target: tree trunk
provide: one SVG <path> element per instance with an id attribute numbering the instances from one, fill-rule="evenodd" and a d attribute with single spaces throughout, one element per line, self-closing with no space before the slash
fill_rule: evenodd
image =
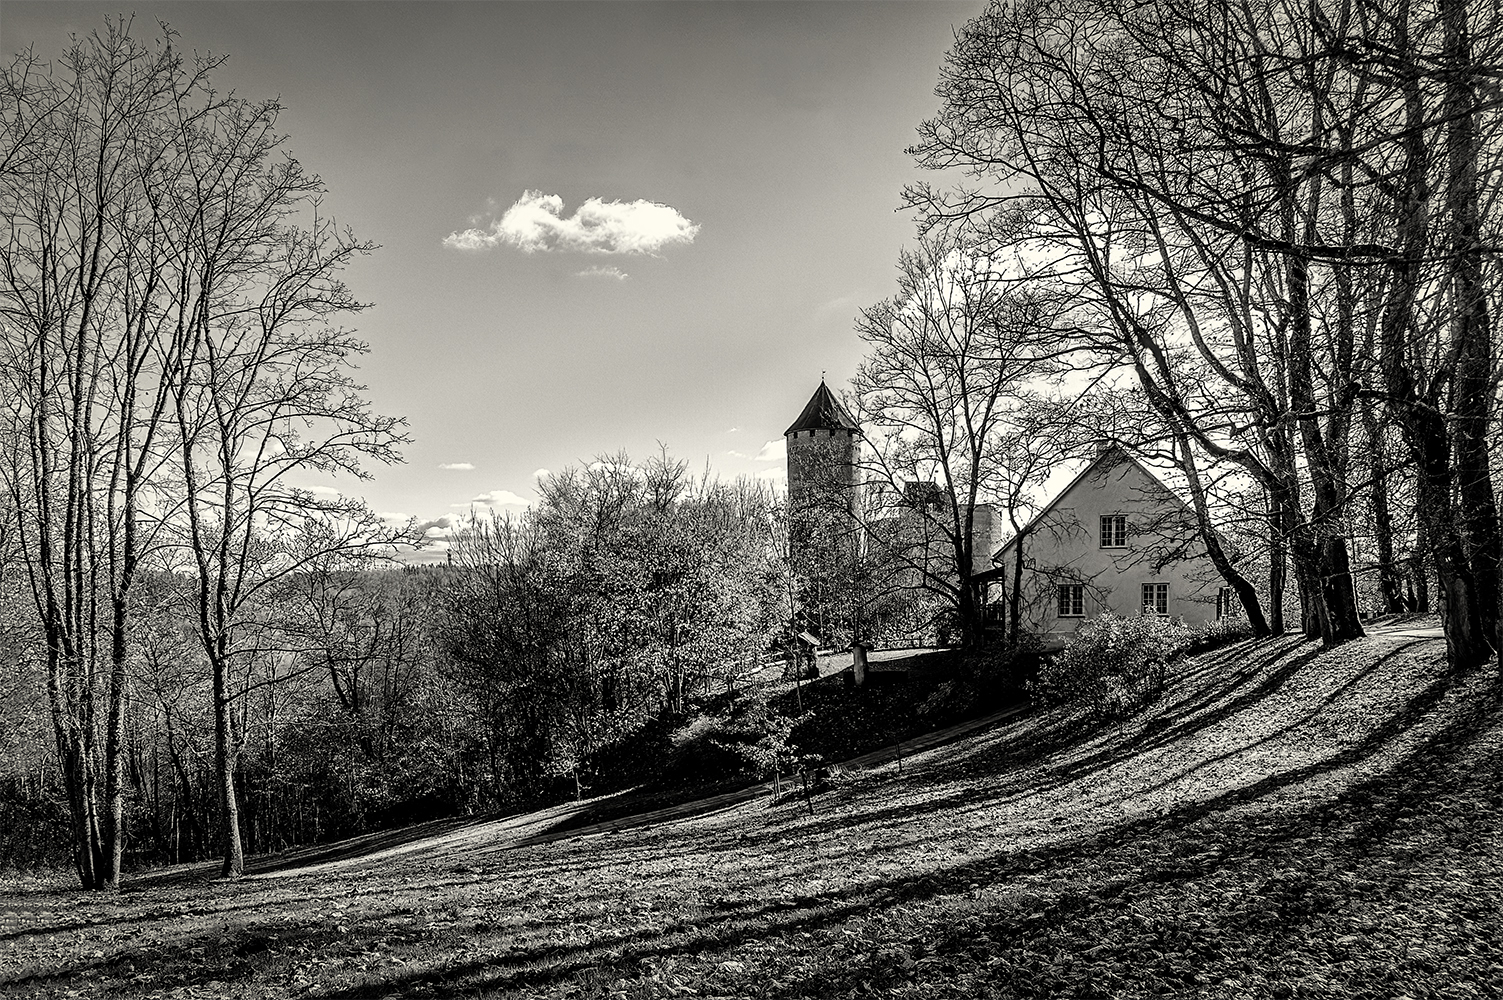
<path id="1" fill-rule="evenodd" d="M 1011 590 L 1009 596 L 1009 643 L 1015 645 L 1019 642 L 1021 619 L 1021 592 L 1024 564 L 1024 547 L 1026 543 L 1026 532 L 1016 532 L 1014 540 L 1014 558 Z"/>
<path id="2" fill-rule="evenodd" d="M 1426 529 L 1442 602 L 1442 619 L 1447 641 L 1448 662 L 1457 670 L 1468 670 L 1486 663 L 1491 653 L 1491 645 L 1478 612 L 1478 593 L 1457 522 L 1451 495 L 1452 478 L 1447 459 L 1447 433 L 1442 415 L 1417 413 L 1411 416 L 1415 443 L 1423 450 L 1417 494 L 1419 516 L 1427 520 Z"/>
<path id="3" fill-rule="evenodd" d="M 1370 490 L 1374 536 L 1377 553 L 1379 590 L 1384 614 L 1398 614 L 1404 610 L 1403 578 L 1396 561 L 1388 486 L 1388 462 L 1381 429 L 1372 400 L 1363 400 L 1361 407 L 1369 454 Z"/>
<path id="4" fill-rule="evenodd" d="M 1211 561 L 1224 580 L 1237 594 L 1256 637 L 1263 638 L 1271 634 L 1254 586 L 1235 568 L 1224 550 L 1211 522 L 1207 501 L 1194 454 L 1186 434 L 1176 431 L 1175 436 L 1181 471 L 1185 474 L 1201 539 Z"/>
<path id="5" fill-rule="evenodd" d="M 100 889 L 119 890 L 125 834 L 124 823 L 124 787 L 122 733 L 124 725 L 125 644 L 122 630 L 112 657 L 105 750 L 104 826 L 101 848 L 102 865 L 98 875 Z"/>
<path id="6" fill-rule="evenodd" d="M 1439 8 L 1445 31 L 1444 119 L 1449 122 L 1446 132 L 1447 185 L 1446 203 L 1451 235 L 1452 335 L 1456 360 L 1453 411 L 1453 445 L 1461 530 L 1471 568 L 1477 624 L 1482 639 L 1494 648 L 1503 649 L 1499 604 L 1503 546 L 1488 453 L 1488 436 L 1493 404 L 1493 351 L 1480 237 L 1476 73 L 1471 50 L 1466 0 L 1440 0 Z"/>
<path id="7" fill-rule="evenodd" d="M 1291 550 L 1301 606 L 1301 630 L 1307 638 L 1328 642 L 1333 630 L 1327 612 L 1320 571 L 1319 541 L 1308 524 L 1300 524 L 1291 541 Z"/>
<path id="8" fill-rule="evenodd" d="M 1388 398 L 1417 469 L 1417 515 L 1422 521 L 1442 600 L 1448 660 L 1453 670 L 1466 670 L 1486 662 L 1491 651 L 1489 639 L 1483 637 L 1476 605 L 1477 597 L 1451 498 L 1454 484 L 1450 462 L 1451 438 L 1442 409 L 1431 388 L 1439 381 L 1418 370 L 1423 356 L 1411 350 L 1415 304 L 1422 278 L 1420 269 L 1430 247 L 1427 115 L 1418 71 L 1408 67 L 1400 78 L 1404 96 L 1403 160 L 1398 171 L 1397 194 L 1393 206 L 1400 253 L 1389 266 L 1388 294 L 1382 312 L 1380 358 Z M 1407 10 L 1395 17 L 1394 51 L 1406 60 L 1416 57 L 1408 32 Z"/>
<path id="9" fill-rule="evenodd" d="M 221 875 L 227 878 L 237 878 L 244 873 L 244 855 L 239 826 L 239 815 L 235 779 L 235 754 L 229 707 L 226 657 L 222 649 L 213 662 L 216 748 L 216 775 L 222 810 L 224 856 Z"/>
<path id="10" fill-rule="evenodd" d="M 1278 637 L 1286 633 L 1284 609 L 1287 573 L 1287 538 L 1285 534 L 1282 514 L 1277 504 L 1272 490 L 1266 490 L 1265 514 L 1268 526 L 1270 626 L 1270 633 Z"/>
<path id="11" fill-rule="evenodd" d="M 957 615 L 959 619 L 961 645 L 966 648 L 979 648 L 985 646 L 985 632 L 982 609 L 977 598 L 978 587 L 967 572 L 962 574 L 957 597 Z"/>
<path id="12" fill-rule="evenodd" d="M 1338 533 L 1345 505 L 1339 454 L 1344 425 L 1330 436 L 1322 432 L 1312 378 L 1313 365 L 1311 320 L 1308 297 L 1308 263 L 1293 253 L 1287 257 L 1286 273 L 1290 291 L 1290 390 L 1312 486 L 1313 508 L 1309 522 L 1300 526 L 1293 542 L 1302 598 L 1306 601 L 1305 632 L 1328 646 L 1364 635 L 1358 616 L 1345 538 Z M 1296 502 L 1292 501 L 1291 516 L 1303 519 Z"/>

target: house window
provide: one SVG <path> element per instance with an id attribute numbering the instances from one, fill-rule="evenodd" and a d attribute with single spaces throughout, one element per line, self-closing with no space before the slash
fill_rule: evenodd
<path id="1" fill-rule="evenodd" d="M 1102 548 L 1112 548 L 1127 547 L 1127 516 L 1122 514 L 1101 515 L 1100 522 L 1100 544 Z"/>
<path id="2" fill-rule="evenodd" d="M 1169 585 L 1165 583 L 1149 583 L 1142 585 L 1142 600 L 1143 614 L 1167 614 Z"/>
<path id="3" fill-rule="evenodd" d="M 1084 617 L 1084 584 L 1060 584 L 1057 589 L 1058 617 Z"/>

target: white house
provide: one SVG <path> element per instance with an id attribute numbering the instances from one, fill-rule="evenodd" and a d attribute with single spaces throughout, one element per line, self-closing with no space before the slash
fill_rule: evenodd
<path id="1" fill-rule="evenodd" d="M 1007 591 L 1012 589 L 1019 543 L 1022 547 L 1022 626 L 1044 637 L 1046 648 L 1059 648 L 1085 620 L 1107 611 L 1124 616 L 1148 612 L 1183 618 L 1190 625 L 1203 624 L 1234 604 L 1201 546 L 1192 509 L 1119 446 L 1103 449 L 1064 490 L 997 552 L 993 560 Z"/>

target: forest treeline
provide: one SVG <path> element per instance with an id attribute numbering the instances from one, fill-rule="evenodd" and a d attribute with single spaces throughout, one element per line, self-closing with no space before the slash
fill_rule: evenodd
<path id="1" fill-rule="evenodd" d="M 456 532 L 445 563 L 402 567 L 327 553 L 265 588 L 240 620 L 228 699 L 238 817 L 247 853 L 269 852 L 427 819 L 515 808 L 589 791 L 601 753 L 660 718 L 683 718 L 707 696 L 731 690 L 748 670 L 757 670 L 787 601 L 769 532 L 774 524 L 770 491 L 749 482 L 727 484 L 689 475 L 684 464 L 661 455 L 635 466 L 624 455 L 550 475 L 541 483 L 542 500 L 520 516 L 473 515 Z M 143 571 L 133 591 L 121 736 L 127 867 L 219 857 L 223 850 L 222 792 L 215 764 L 215 688 L 192 614 L 196 582 L 190 572 Z M 57 759 L 43 633 L 33 625 L 24 572 L 11 562 L 4 593 L 8 671 L 3 708 L 8 720 L 5 815 L 0 816 L 0 848 L 7 863 L 66 860 L 71 819 Z M 60 663 L 57 677 L 87 699 L 82 680 Z"/>

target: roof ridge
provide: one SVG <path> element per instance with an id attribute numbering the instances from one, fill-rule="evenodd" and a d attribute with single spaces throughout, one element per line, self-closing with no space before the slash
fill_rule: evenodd
<path id="1" fill-rule="evenodd" d="M 1173 500 L 1188 508 L 1189 504 L 1134 456 L 1125 450 L 1118 441 L 1113 441 L 1098 452 L 1063 488 L 993 554 L 993 562 L 998 558 L 1019 539 L 1025 537 L 1067 495 L 1089 474 L 1108 458 L 1115 457 L 1134 466 Z"/>

